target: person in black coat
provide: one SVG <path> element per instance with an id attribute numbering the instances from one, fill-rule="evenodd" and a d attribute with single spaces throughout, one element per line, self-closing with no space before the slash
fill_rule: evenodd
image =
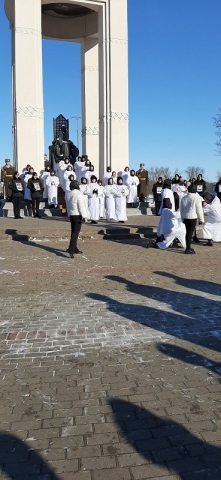
<path id="1" fill-rule="evenodd" d="M 215 191 L 217 194 L 217 196 L 221 202 L 221 176 L 219 180 L 216 184 L 215 187 Z"/>
<path id="2" fill-rule="evenodd" d="M 24 189 L 22 180 L 19 175 L 18 171 L 14 171 L 13 177 L 8 187 L 12 192 L 12 198 L 14 214 L 14 218 L 17 219 L 23 219 L 20 215 L 21 204 L 21 200 L 23 196 L 24 192 Z"/>
<path id="3" fill-rule="evenodd" d="M 36 171 L 35 173 L 34 171 L 32 176 L 28 181 L 27 187 L 30 189 L 31 193 L 33 214 L 35 218 L 41 218 L 39 214 L 39 207 L 42 196 L 44 189 L 43 183 L 41 179 L 39 178 L 38 177 Z"/>
<path id="4" fill-rule="evenodd" d="M 163 185 L 162 177 L 159 177 L 156 183 L 154 183 L 152 190 L 153 196 L 154 194 L 155 209 L 155 213 L 158 217 L 159 213 L 159 211 L 161 204 L 161 193 Z"/>
<path id="5" fill-rule="evenodd" d="M 207 189 L 207 185 L 203 178 L 202 179 L 202 174 L 200 174 L 197 176 L 197 180 L 193 183 L 196 185 L 197 193 L 201 196 L 203 196 L 203 194 L 206 190 Z"/>

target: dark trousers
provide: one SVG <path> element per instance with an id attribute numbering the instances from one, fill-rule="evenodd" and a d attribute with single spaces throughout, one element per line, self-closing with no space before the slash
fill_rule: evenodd
<path id="1" fill-rule="evenodd" d="M 13 197 L 13 203 L 14 217 L 19 217 L 20 215 L 21 201 L 21 197 Z"/>
<path id="2" fill-rule="evenodd" d="M 185 224 L 186 230 L 186 249 L 190 249 L 191 247 L 191 242 L 194 230 L 195 230 L 196 226 L 197 219 L 184 219 L 183 222 Z"/>
<path id="3" fill-rule="evenodd" d="M 70 240 L 69 249 L 70 253 L 74 253 L 77 248 L 77 242 L 78 238 L 82 225 L 82 216 L 78 215 L 72 215 L 71 217 L 70 215 L 71 229 L 71 236 Z"/>
<path id="4" fill-rule="evenodd" d="M 159 210 L 161 205 L 161 201 L 155 201 L 155 212 L 157 216 L 159 214 Z"/>
<path id="5" fill-rule="evenodd" d="M 38 214 L 39 214 L 39 213 L 40 197 L 33 197 L 32 199 L 32 203 L 33 215 Z"/>

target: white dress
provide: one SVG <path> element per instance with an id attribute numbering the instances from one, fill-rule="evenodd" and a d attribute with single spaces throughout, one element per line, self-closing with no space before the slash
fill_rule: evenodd
<path id="1" fill-rule="evenodd" d="M 97 183 L 95 182 L 96 183 L 91 183 L 89 187 L 88 185 L 88 206 L 90 217 L 90 219 L 94 221 L 98 221 L 100 217 L 99 212 L 99 187 Z M 93 190 L 98 190 L 98 194 L 94 193 L 93 194 Z"/>
<path id="2" fill-rule="evenodd" d="M 67 168 L 69 166 L 73 167 L 72 166 L 69 162 L 69 164 L 65 164 L 65 162 L 60 168 L 60 173 L 59 177 L 60 183 L 61 188 L 65 191 L 66 181 L 67 178 L 65 178 L 66 172 L 69 174 L 68 175 L 74 174 L 73 170 L 69 171 L 67 172 Z"/>
<path id="3" fill-rule="evenodd" d="M 159 214 L 161 215 L 163 208 L 163 199 L 165 198 L 169 198 L 171 202 L 172 206 L 172 211 L 175 212 L 175 204 L 173 192 L 172 193 L 171 189 L 165 188 L 163 188 L 161 192 L 161 205 L 159 210 Z"/>
<path id="4" fill-rule="evenodd" d="M 85 178 L 85 175 L 88 170 L 89 170 L 89 166 L 85 166 L 85 164 L 82 168 L 81 172 L 81 176 Z"/>
<path id="5" fill-rule="evenodd" d="M 104 187 L 102 185 L 98 185 L 98 190 L 99 194 L 98 192 L 99 202 L 99 212 L 100 218 L 105 218 L 105 213 L 104 209 L 105 211 L 104 204 Z"/>
<path id="6" fill-rule="evenodd" d="M 127 203 L 137 203 L 137 187 L 139 184 L 140 183 L 138 177 L 130 175 L 127 180 L 126 184 L 129 190 L 129 193 L 127 197 Z"/>
<path id="7" fill-rule="evenodd" d="M 208 219 L 202 229 L 203 234 L 203 238 L 207 239 L 211 239 L 215 241 L 216 242 L 221 242 L 221 203 L 218 197 L 215 197 L 213 201 L 205 207 L 204 208 L 204 213 L 208 215 Z"/>
<path id="8" fill-rule="evenodd" d="M 76 173 L 77 179 L 80 185 L 81 181 L 82 176 L 83 178 L 82 171 L 83 167 L 85 166 L 85 162 L 77 161 L 74 163 L 74 168 Z"/>
<path id="9" fill-rule="evenodd" d="M 49 175 L 50 177 L 50 172 L 46 171 L 45 170 L 42 174 L 41 178 L 43 182 L 44 187 L 43 198 L 46 199 L 48 198 L 48 188 L 46 182 L 46 181 L 48 177 Z"/>
<path id="10" fill-rule="evenodd" d="M 75 181 L 77 177 L 76 178 L 76 174 L 75 171 L 71 170 L 73 171 L 68 171 L 66 170 L 63 175 L 64 181 L 66 186 L 66 182 L 69 180 L 69 176 L 72 175 L 73 175 Z"/>
<path id="11" fill-rule="evenodd" d="M 124 186 L 125 185 L 127 185 L 128 178 L 130 177 L 130 171 L 126 172 L 123 172 L 122 177 Z"/>
<path id="12" fill-rule="evenodd" d="M 115 208 L 115 212 L 116 220 L 119 221 L 127 221 L 126 208 L 126 198 L 129 192 L 127 186 L 123 185 L 115 185 L 113 190 L 114 194 Z"/>
<path id="13" fill-rule="evenodd" d="M 112 173 L 110 172 L 106 172 L 103 177 L 103 181 L 104 187 L 108 185 L 108 181 L 109 179 L 112 175 Z"/>
<path id="14" fill-rule="evenodd" d="M 86 171 L 84 176 L 87 180 L 87 183 L 90 184 L 91 182 L 91 176 L 96 176 L 97 180 L 98 178 L 98 174 L 94 171 L 88 171 L 90 170 Z"/>
<path id="15" fill-rule="evenodd" d="M 116 185 L 117 185 L 117 176 L 115 177 L 111 177 L 113 181 L 113 184 Z"/>
<path id="16" fill-rule="evenodd" d="M 114 189 L 114 185 L 106 185 L 104 188 L 105 204 L 106 212 L 105 216 L 107 220 L 113 219 L 116 220 L 115 209 Z"/>
<path id="17" fill-rule="evenodd" d="M 58 191 L 59 181 L 58 177 L 54 175 L 54 176 L 49 175 L 46 180 L 46 182 L 48 193 L 48 204 L 51 205 L 57 205 L 58 201 L 58 197 L 57 193 Z"/>
<path id="18" fill-rule="evenodd" d="M 158 227 L 157 234 L 159 236 L 164 235 L 164 240 L 161 242 L 156 242 L 160 249 L 167 249 L 176 237 L 179 240 L 185 250 L 186 248 L 186 242 L 185 238 L 186 234 L 186 229 L 178 213 L 174 212 L 170 209 L 164 208 L 162 212 Z"/>
<path id="19" fill-rule="evenodd" d="M 88 184 L 80 184 L 79 188 L 81 192 L 82 193 L 84 198 L 85 208 L 87 212 L 87 217 L 85 218 L 90 219 L 90 215 L 88 205 L 89 201 L 88 203 L 88 196 L 89 188 Z"/>
<path id="20" fill-rule="evenodd" d="M 26 174 L 23 181 L 24 183 L 24 200 L 29 200 L 30 202 L 31 198 L 31 193 L 30 189 L 27 188 L 28 181 L 31 177 L 32 179 L 32 174 Z"/>

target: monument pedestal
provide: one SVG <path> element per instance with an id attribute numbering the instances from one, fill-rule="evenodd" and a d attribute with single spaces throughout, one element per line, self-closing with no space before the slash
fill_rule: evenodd
<path id="1" fill-rule="evenodd" d="M 82 117 L 83 153 L 87 154 L 102 178 L 107 166 L 120 173 L 129 164 L 128 141 L 128 38 L 127 15 L 127 0 L 71 0 L 50 2 L 46 0 L 5 0 L 5 10 L 10 23 L 12 34 L 13 115 L 14 149 L 14 166 L 21 172 L 25 165 L 31 161 L 34 168 L 38 173 L 43 168 L 44 154 L 43 121 L 44 123 L 42 67 L 42 38 L 62 40 L 82 43 Z"/>

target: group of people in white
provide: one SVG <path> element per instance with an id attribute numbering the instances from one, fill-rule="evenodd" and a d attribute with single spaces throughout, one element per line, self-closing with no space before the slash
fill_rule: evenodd
<path id="1" fill-rule="evenodd" d="M 185 254 L 194 254 L 195 250 L 191 246 L 191 242 L 200 243 L 196 233 L 197 220 L 202 226 L 203 239 L 208 239 L 204 246 L 213 246 L 213 242 L 221 242 L 221 202 L 219 196 L 214 196 L 207 192 L 201 190 L 198 194 L 196 182 L 188 181 L 186 185 L 176 189 L 179 196 L 178 210 L 175 205 L 174 190 L 171 180 L 167 179 L 163 183 L 161 192 L 161 202 L 159 210 L 160 220 L 158 226 L 156 243 L 148 246 L 155 246 L 156 248 L 165 249 L 174 245 L 178 240 L 185 250 Z M 204 215 L 207 215 L 207 220 L 205 224 Z"/>
<path id="2" fill-rule="evenodd" d="M 101 217 L 107 220 L 115 220 L 122 223 L 127 220 L 126 208 L 128 203 L 132 206 L 137 204 L 137 188 L 139 181 L 134 170 L 129 170 L 129 167 L 125 167 L 124 173 L 120 176 L 108 166 L 102 180 L 98 179 L 98 174 L 89 160 L 85 157 L 79 157 L 73 167 L 68 158 L 65 158 L 55 165 L 54 171 L 48 166 L 45 167 L 45 171 L 39 175 L 39 180 L 41 184 L 43 200 L 47 201 L 50 208 L 57 206 L 58 200 L 58 187 L 61 187 L 65 194 L 65 199 L 68 191 L 70 191 L 70 183 L 74 180 L 78 181 L 80 190 L 84 196 L 85 207 L 87 212 L 86 221 L 91 221 L 91 223 L 97 223 Z M 31 166 L 27 165 L 20 177 L 23 181 L 24 185 L 24 200 L 31 203 L 31 192 L 28 183 L 35 172 Z"/>

